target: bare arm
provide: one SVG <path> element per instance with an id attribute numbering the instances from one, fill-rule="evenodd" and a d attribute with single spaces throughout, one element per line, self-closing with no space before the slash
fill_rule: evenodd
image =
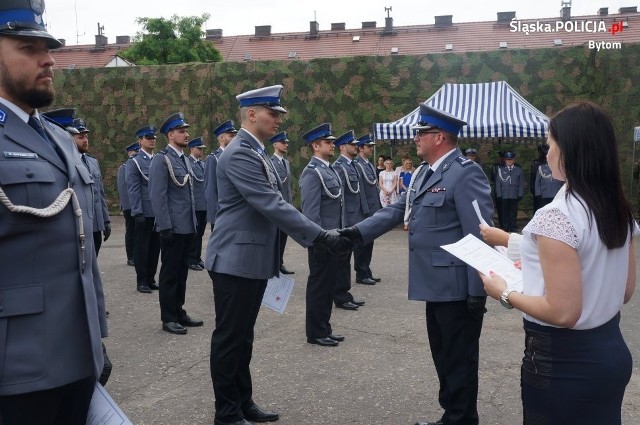
<path id="1" fill-rule="evenodd" d="M 629 249 L 629 262 L 627 279 L 624 297 L 624 303 L 626 304 L 631 298 L 635 290 L 636 280 L 636 263 L 635 242 L 635 238 L 632 238 Z"/>
<path id="2" fill-rule="evenodd" d="M 582 311 L 583 290 L 581 276 L 581 271 L 577 251 L 564 243 L 557 240 L 538 235 L 538 252 L 542 269 L 545 286 L 545 294 L 541 296 L 531 296 L 513 292 L 509 295 L 509 302 L 517 309 L 537 319 L 550 324 L 566 328 L 572 328 L 580 318 Z M 500 277 L 492 273 L 491 276 L 481 276 L 487 292 L 492 298 L 499 299 L 506 286 L 505 281 Z"/>

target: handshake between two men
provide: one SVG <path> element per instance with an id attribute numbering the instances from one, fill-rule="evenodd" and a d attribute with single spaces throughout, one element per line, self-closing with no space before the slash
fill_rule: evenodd
<path id="1" fill-rule="evenodd" d="M 348 251 L 353 248 L 353 245 L 362 241 L 360 231 L 354 226 L 348 228 L 333 230 L 325 230 L 319 234 L 313 242 L 316 244 L 324 246 L 330 251 L 336 253 L 343 253 Z"/>

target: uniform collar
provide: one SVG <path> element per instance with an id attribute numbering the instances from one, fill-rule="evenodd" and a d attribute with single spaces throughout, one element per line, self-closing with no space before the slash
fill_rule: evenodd
<path id="1" fill-rule="evenodd" d="M 169 144 L 166 146 L 174 150 L 179 157 L 182 157 L 184 154 L 185 153 L 181 150 L 176 149 L 173 145 Z"/>
<path id="2" fill-rule="evenodd" d="M 429 164 L 431 169 L 435 172 L 445 159 L 454 152 L 457 148 L 453 148 L 453 149 L 449 151 L 442 156 L 432 164 Z"/>
<path id="3" fill-rule="evenodd" d="M 25 123 L 27 123 L 29 119 L 29 114 L 19 107 L 10 101 L 5 98 L 0 97 L 0 101 L 1 101 L 15 114 Z M 33 116 L 40 120 L 41 118 L 37 110 L 34 110 Z"/>

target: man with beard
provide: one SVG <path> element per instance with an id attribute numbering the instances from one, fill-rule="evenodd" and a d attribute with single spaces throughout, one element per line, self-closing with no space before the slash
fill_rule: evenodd
<path id="1" fill-rule="evenodd" d="M 88 212 L 91 208 L 93 179 L 82 162 L 73 141 L 67 132 L 42 118 L 37 108 L 48 106 L 54 100 L 52 58 L 49 52 L 62 44 L 47 32 L 42 19 L 44 5 L 42 1 L 12 0 L 0 3 L 0 152 L 0 188 L 3 198 L 0 205 L 0 339 L 0 422 L 4 425 L 84 425 L 95 384 L 103 369 L 102 338 L 108 335 L 102 286 L 92 237 L 92 222 Z M 53 202 L 59 197 L 62 202 Z"/>
<path id="2" fill-rule="evenodd" d="M 83 163 L 92 176 L 94 181 L 93 190 L 94 197 L 93 208 L 93 237 L 96 254 L 97 257 L 104 237 L 104 242 L 108 239 L 111 233 L 110 219 L 108 213 L 106 201 L 106 197 L 98 160 L 94 157 L 88 154 L 89 148 L 88 130 L 84 120 L 80 118 L 75 118 L 76 111 L 75 108 L 65 108 L 49 111 L 42 114 L 42 115 L 58 124 L 71 134 L 79 152 Z"/>
<path id="3" fill-rule="evenodd" d="M 156 154 L 151 162 L 149 173 L 149 192 L 155 220 L 155 229 L 160 233 L 161 249 L 161 265 L 159 277 L 159 298 L 163 331 L 175 334 L 187 334 L 187 327 L 203 326 L 203 321 L 192 319 L 183 308 L 185 300 L 186 284 L 189 267 L 189 252 L 197 226 L 195 211 L 193 188 L 190 178 L 193 173 L 189 162 L 184 155 L 183 149 L 188 146 L 189 135 L 188 130 L 189 125 L 185 122 L 183 114 L 178 112 L 168 117 L 159 129 L 168 139 L 168 146 Z"/>

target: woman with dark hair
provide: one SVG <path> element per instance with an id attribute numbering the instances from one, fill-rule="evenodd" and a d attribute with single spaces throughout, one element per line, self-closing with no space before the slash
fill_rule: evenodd
<path id="1" fill-rule="evenodd" d="M 520 248 L 524 290 L 520 293 L 507 288 L 505 281 L 494 273 L 482 277 L 487 293 L 508 308 L 515 307 L 524 313 L 525 346 L 521 377 L 524 424 L 621 424 L 621 408 L 623 396 L 631 375 L 632 359 L 619 327 L 621 306 L 631 298 L 635 288 L 636 268 L 633 236 L 635 227 L 631 206 L 623 194 L 616 138 L 611 120 L 600 107 L 590 102 L 580 102 L 567 107 L 550 119 L 547 161 L 554 177 L 566 182 L 551 203 L 539 209 L 524 230 Z"/>

